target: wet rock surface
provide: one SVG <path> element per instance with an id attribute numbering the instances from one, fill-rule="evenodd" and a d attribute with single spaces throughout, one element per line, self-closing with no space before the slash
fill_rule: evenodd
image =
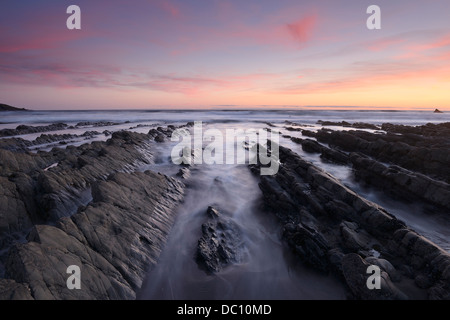
<path id="1" fill-rule="evenodd" d="M 353 166 L 356 178 L 371 186 L 375 186 L 392 195 L 395 195 L 407 201 L 416 201 L 419 199 L 433 205 L 438 208 L 442 208 L 447 211 L 450 210 L 450 185 L 444 181 L 436 180 L 420 173 L 410 171 L 398 166 L 394 165 L 387 166 L 366 156 L 359 154 L 353 153 L 350 157 Z"/>
<path id="2" fill-rule="evenodd" d="M 109 141 L 31 153 L 28 148 L 41 143 L 64 141 L 71 138 L 64 135 L 42 135 L 32 142 L 18 138 L 0 139 L 0 244 L 3 249 L 0 254 L 0 275 L 0 299 L 134 299 L 146 272 L 156 264 L 174 220 L 174 208 L 182 199 L 184 186 L 179 181 L 150 171 L 137 172 L 142 167 L 153 163 L 152 146 L 168 141 L 176 126 L 152 128 L 146 135 L 124 131 L 113 132 Z M 303 159 L 293 151 L 280 147 L 280 171 L 274 176 L 260 176 L 260 187 L 266 206 L 278 216 L 282 225 L 281 236 L 297 258 L 320 273 L 335 275 L 348 290 L 348 297 L 354 299 L 450 299 L 450 261 L 449 254 L 410 228 L 380 206 L 363 198 L 329 174 Z M 417 200 L 444 211 L 449 209 L 449 124 L 412 127 L 384 124 L 381 132 L 350 131 L 342 132 L 323 129 L 317 132 L 291 127 L 311 139 L 286 136 L 303 147 L 306 152 L 320 153 L 323 159 L 352 167 L 357 180 L 408 200 Z M 197 246 L 196 261 L 209 274 L 219 273 L 229 266 L 244 261 L 245 247 L 240 229 L 226 213 L 210 207 L 201 229 L 202 233 Z M 67 265 L 80 265 L 82 272 L 82 290 L 67 290 Z M 381 268 L 381 290 L 369 290 L 366 285 L 367 269 L 371 264 Z M 182 166 L 176 177 L 187 180 L 192 172 L 189 166 Z M 251 165 L 252 172 L 259 174 L 259 166 Z M 101 124 L 81 123 L 80 127 Z M 34 129 L 20 127 L 23 132 Z"/>
<path id="3" fill-rule="evenodd" d="M 16 137 L 8 139 L 0 139 L 0 149 L 12 151 L 28 152 L 31 149 L 38 148 L 44 146 L 47 148 L 56 147 L 64 145 L 78 141 L 88 140 L 96 137 L 101 135 L 108 136 L 111 134 L 106 130 L 102 133 L 95 131 L 87 131 L 84 133 L 79 135 L 73 134 L 42 134 L 34 140 L 26 140 L 19 137 Z"/>
<path id="4" fill-rule="evenodd" d="M 208 207 L 207 212 L 207 220 L 202 226 L 202 237 L 198 240 L 196 259 L 200 267 L 204 269 L 208 273 L 215 273 L 219 272 L 230 264 L 242 262 L 244 254 L 244 246 L 240 230 L 236 223 L 225 217 L 219 211 L 212 207 Z"/>
<path id="5" fill-rule="evenodd" d="M 289 149 L 280 146 L 280 156 L 281 164 L 279 172 L 273 176 L 260 176 L 260 185 L 266 205 L 279 217 L 283 227 L 283 238 L 299 259 L 316 270 L 325 273 L 331 272 L 343 280 L 349 291 L 348 297 L 354 299 L 448 299 L 450 290 L 450 277 L 449 273 L 450 255 L 439 247 L 416 233 L 380 206 L 363 198 L 345 186 L 332 176 L 305 160 Z M 368 279 L 367 268 L 371 264 L 380 266 L 382 271 L 381 276 L 382 290 L 369 290 L 364 282 Z"/>
<path id="6" fill-rule="evenodd" d="M 68 125 L 64 123 L 56 123 L 52 124 L 43 126 L 38 126 L 20 125 L 18 126 L 14 129 L 4 129 L 0 130 L 0 137 L 12 136 L 26 134 L 53 131 L 63 130 L 68 128 Z"/>
<path id="7" fill-rule="evenodd" d="M 329 121 L 324 121 L 320 120 L 316 123 L 325 126 L 338 126 L 355 128 L 360 129 L 366 129 L 379 130 L 380 128 L 379 126 L 372 124 L 360 122 L 352 123 L 350 123 L 346 121 L 337 122 Z"/>
<path id="8" fill-rule="evenodd" d="M 438 210 L 450 210 L 450 185 L 444 181 L 446 177 L 439 176 L 440 179 L 435 179 L 429 176 L 403 168 L 397 165 L 390 165 L 376 160 L 360 152 L 347 153 L 335 148 L 325 146 L 312 139 L 304 139 L 296 137 L 288 137 L 294 142 L 302 145 L 302 149 L 306 152 L 313 153 L 321 153 L 321 158 L 335 163 L 352 166 L 356 180 L 368 185 L 378 188 L 391 196 L 397 197 L 406 201 L 415 201 L 419 200 L 431 205 Z M 336 134 L 341 135 L 337 131 Z"/>
<path id="9" fill-rule="evenodd" d="M 450 182 L 450 123 L 443 123 L 438 125 L 430 124 L 416 127 L 388 124 L 384 124 L 380 127 L 388 133 L 376 134 L 363 131 L 335 131 L 323 129 L 311 134 L 320 142 L 325 143 L 334 148 L 338 148 L 343 151 L 350 152 L 359 152 L 374 158 L 375 160 L 397 165 L 406 169 L 422 173 L 436 179 L 442 180 L 448 183 Z"/>
<path id="10" fill-rule="evenodd" d="M 40 133 L 54 131 L 59 131 L 69 129 L 89 127 L 100 127 L 120 125 L 121 123 L 106 121 L 100 121 L 96 122 L 84 121 L 85 122 L 80 122 L 73 126 L 69 126 L 68 124 L 64 123 L 54 123 L 46 125 L 41 126 L 21 125 L 18 126 L 14 129 L 0 129 L 0 137 L 8 137 L 22 135 L 27 134 Z"/>
<path id="11" fill-rule="evenodd" d="M 0 242 L 3 249 L 0 258 L 4 279 L 0 279 L 0 297 L 7 299 L 132 299 L 141 285 L 147 269 L 155 265 L 174 220 L 174 208 L 182 200 L 184 185 L 177 180 L 150 171 L 136 172 L 141 166 L 152 164 L 153 158 L 151 151 L 152 135 L 123 131 L 113 132 L 110 139 L 105 142 L 94 142 L 77 147 L 69 146 L 64 149 L 55 148 L 48 152 L 11 151 L 0 148 Z M 70 290 L 66 288 L 67 265 L 79 265 L 82 271 L 82 290 Z"/>
<path id="12" fill-rule="evenodd" d="M 173 207 L 181 199 L 183 187 L 177 181 L 162 175 L 148 171 L 144 173 L 115 173 L 106 180 L 96 183 L 93 188 L 94 201 L 69 218 L 60 219 L 56 226 L 44 225 L 35 225 L 28 237 L 29 242 L 15 245 L 10 251 L 6 263 L 6 277 L 28 285 L 32 296 L 37 299 L 135 299 L 135 290 L 140 288 L 147 269 L 155 265 L 174 219 Z M 80 266 L 82 274 L 81 281 L 82 290 L 69 290 L 66 286 L 66 268 L 70 265 Z"/>

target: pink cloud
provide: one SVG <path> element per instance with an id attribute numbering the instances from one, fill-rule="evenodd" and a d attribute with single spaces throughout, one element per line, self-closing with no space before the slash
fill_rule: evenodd
<path id="1" fill-rule="evenodd" d="M 450 34 L 447 34 L 432 42 L 427 43 L 423 44 L 414 45 L 409 47 L 410 50 L 416 52 L 420 52 L 430 50 L 437 49 L 445 47 L 450 46 Z"/>
<path id="2" fill-rule="evenodd" d="M 5 63 L 0 65 L 0 83 L 35 85 L 40 85 L 63 88 L 74 88 L 81 87 L 125 89 L 144 89 L 190 95 L 227 90 L 245 90 L 257 87 L 260 82 L 277 77 L 276 74 L 255 73 L 243 74 L 223 74 L 212 77 L 201 74 L 179 74 L 175 73 L 163 74 L 154 73 L 146 69 L 121 68 L 109 65 L 88 65 L 82 62 L 63 63 L 51 62 L 44 63 L 31 59 L 25 62 L 21 56 L 9 54 L 5 56 Z"/>
<path id="3" fill-rule="evenodd" d="M 286 24 L 288 30 L 295 40 L 301 43 L 303 43 L 307 41 L 311 38 L 312 32 L 313 31 L 317 21 L 317 15 L 313 14 L 305 17 L 295 22 Z"/>
<path id="4" fill-rule="evenodd" d="M 354 73 L 351 75 L 346 75 L 338 76 L 333 79 L 324 79 L 300 84 L 294 83 L 285 87 L 275 91 L 274 93 L 287 95 L 294 94 L 324 94 L 344 92 L 350 90 L 364 88 L 374 88 L 378 86 L 390 86 L 396 84 L 401 84 L 406 81 L 413 80 L 418 82 L 431 80 L 438 81 L 449 81 L 450 77 L 450 65 L 436 66 L 412 65 L 396 66 L 388 63 L 385 65 L 369 65 L 362 69 L 357 68 L 348 72 Z"/>
<path id="5" fill-rule="evenodd" d="M 279 76 L 274 74 L 252 73 L 254 74 L 236 75 L 220 75 L 216 77 L 207 77 L 203 75 L 183 76 L 174 74 L 162 75 L 157 75 L 151 76 L 149 80 L 138 84 L 134 84 L 136 87 L 167 92 L 172 92 L 179 93 L 190 96 L 206 93 L 226 91 L 227 90 L 250 90 L 257 85 L 259 81 L 278 77 Z"/>
<path id="6" fill-rule="evenodd" d="M 391 47 L 405 42 L 405 39 L 399 38 L 390 38 L 388 39 L 381 39 L 373 42 L 368 45 L 367 47 L 369 50 L 377 52 L 377 51 L 381 51 L 385 50 L 389 47 Z"/>
<path id="7" fill-rule="evenodd" d="M 0 53 L 12 53 L 30 50 L 40 50 L 57 48 L 67 42 L 93 35 L 93 31 L 88 28 L 82 28 L 82 30 L 68 30 L 66 27 L 66 19 L 67 17 L 64 6 L 53 6 L 47 10 L 34 11 L 32 10 L 24 10 L 17 19 L 5 22 L 4 27 L 0 28 Z M 7 17 L 10 19 L 13 17 Z"/>
<path id="8" fill-rule="evenodd" d="M 179 7 L 172 2 L 167 0 L 159 0 L 161 1 L 156 1 L 155 4 L 162 10 L 167 13 L 172 17 L 175 18 L 179 18 L 181 14 Z"/>
<path id="9" fill-rule="evenodd" d="M 428 60 L 432 61 L 439 60 L 445 60 L 446 57 L 448 57 L 448 53 L 441 51 L 448 47 L 450 50 L 450 34 L 447 34 L 438 38 L 427 42 L 417 43 L 406 45 L 401 48 L 403 52 L 393 57 L 394 59 L 401 60 L 412 60 L 421 61 Z"/>
<path id="10" fill-rule="evenodd" d="M 203 27 L 199 27 L 194 25 L 187 25 L 183 26 L 182 33 L 175 35 L 175 38 L 168 42 L 166 37 L 159 39 L 157 34 L 149 41 L 156 43 L 166 48 L 172 56 L 178 56 L 195 52 L 209 50 L 217 50 L 223 48 L 230 48 L 253 45 L 271 46 L 281 50 L 292 48 L 298 48 L 298 44 L 304 45 L 312 39 L 318 18 L 316 14 L 309 14 L 290 24 L 285 16 L 285 22 L 275 21 L 261 21 L 255 24 L 245 24 L 240 21 L 232 23 L 218 25 L 210 28 L 206 34 Z"/>

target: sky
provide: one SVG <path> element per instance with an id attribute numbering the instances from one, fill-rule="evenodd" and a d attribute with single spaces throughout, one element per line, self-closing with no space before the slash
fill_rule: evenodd
<path id="1" fill-rule="evenodd" d="M 450 110 L 450 0 L 421 1 L 413 0 L 317 0 L 313 1 L 289 0 L 110 0 L 106 1 L 78 0 L 2 0 L 0 6 L 0 103 L 32 109 L 135 109 L 224 108 L 296 108 L 311 107 L 322 108 L 433 109 Z M 69 30 L 65 24 L 69 16 L 66 12 L 68 5 L 78 5 L 81 10 L 81 30 Z M 381 8 L 381 30 L 369 30 L 365 24 L 370 15 L 365 10 L 374 3 Z"/>

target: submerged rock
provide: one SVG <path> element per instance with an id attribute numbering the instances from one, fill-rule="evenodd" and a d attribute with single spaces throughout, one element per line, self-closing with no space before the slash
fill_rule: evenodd
<path id="1" fill-rule="evenodd" d="M 198 242 L 196 259 L 199 265 L 205 269 L 207 273 L 215 273 L 219 272 L 228 265 L 241 262 L 243 258 L 243 242 L 240 229 L 231 219 L 225 217 L 218 211 L 212 207 L 208 207 L 207 211 L 208 219 L 202 226 L 202 236 Z"/>

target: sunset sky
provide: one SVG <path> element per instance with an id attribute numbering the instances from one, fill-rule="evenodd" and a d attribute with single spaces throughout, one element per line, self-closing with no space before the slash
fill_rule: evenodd
<path id="1" fill-rule="evenodd" d="M 212 108 L 283 107 L 336 107 L 349 106 L 357 108 L 434 109 L 450 110 L 450 0 L 421 1 L 407 0 L 396 1 L 332 0 L 307 1 L 295 0 L 177 0 L 113 0 L 105 1 L 83 0 L 29 0 L 2 0 L 0 14 L 0 103 L 34 109 Z M 66 29 L 67 6 L 75 4 L 81 7 L 81 30 Z M 373 3 L 381 7 L 381 30 L 367 30 L 367 7 Z"/>

